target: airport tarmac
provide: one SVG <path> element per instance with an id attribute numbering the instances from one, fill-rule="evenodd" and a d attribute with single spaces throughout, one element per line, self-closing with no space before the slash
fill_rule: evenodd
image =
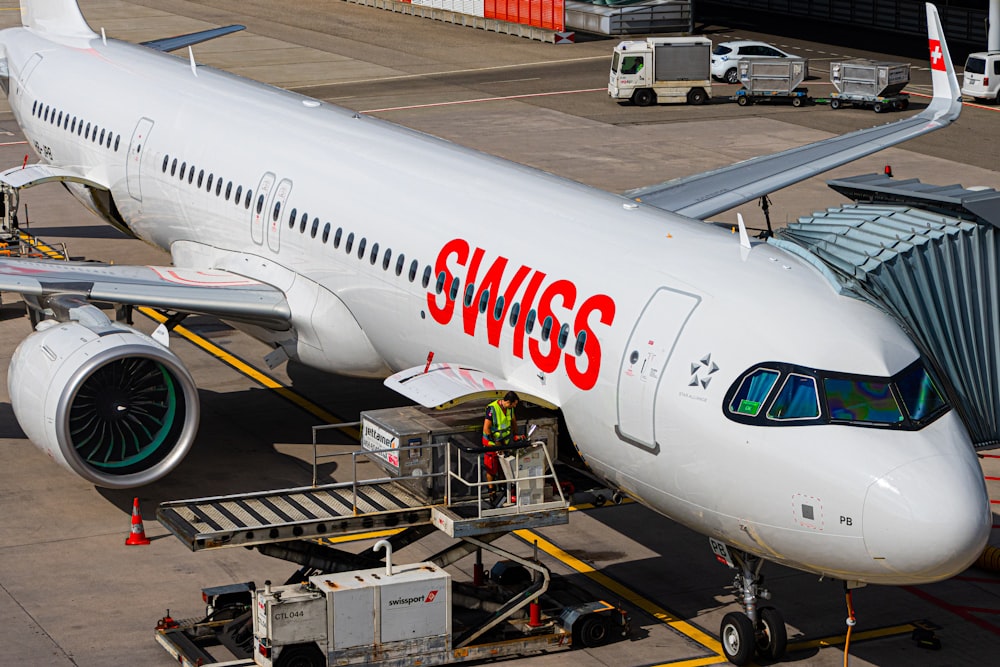
<path id="1" fill-rule="evenodd" d="M 815 140 L 855 125 L 860 128 L 892 119 L 859 110 L 757 106 L 748 110 L 723 102 L 723 85 L 711 106 L 638 108 L 612 103 L 603 92 L 612 41 L 595 40 L 569 46 L 553 46 L 375 10 L 337 1 L 301 0 L 290 17 L 287 4 L 252 1 L 94 0 L 80 3 L 93 28 L 136 42 L 240 21 L 248 31 L 194 47 L 196 59 L 609 190 L 621 191 Z M 210 318 L 186 319 L 191 340 L 174 334 L 171 345 L 199 384 L 202 406 L 201 430 L 192 455 L 166 480 L 134 491 L 99 490 L 56 466 L 24 438 L 11 412 L 5 381 L 0 388 L 0 637 L 4 665 L 175 665 L 153 639 L 152 628 L 168 608 L 175 618 L 201 613 L 201 586 L 286 578 L 295 567 L 240 548 L 193 554 L 153 520 L 156 504 L 166 500 L 308 484 L 312 475 L 307 453 L 311 427 L 328 417 L 355 420 L 360 410 L 405 403 L 379 383 L 331 377 L 294 365 L 267 371 L 262 359 L 268 348 Z M 632 611 L 633 638 L 607 647 L 519 659 L 504 664 L 597 666 L 700 665 L 722 662 L 712 645 L 722 616 L 736 607 L 728 587 L 733 573 L 715 561 L 706 539 L 632 504 L 574 511 L 569 525 L 537 531 L 559 558 L 544 552 L 544 563 Z M 948 582 L 912 588 L 868 587 L 853 593 L 858 620 L 850 652 L 852 665 L 966 665 L 987 663 L 1000 652 L 1000 575 L 972 569 Z M 955 126 L 830 173 L 851 176 L 892 166 L 896 174 L 932 182 L 1000 187 L 995 107 L 968 107 Z M 791 647 L 786 662 L 822 666 L 842 665 L 846 610 L 840 584 L 775 566 L 766 567 L 767 583 L 788 624 Z M 75 258 L 131 263 L 167 263 L 168 255 L 139 241 L 129 240 L 89 214 L 56 185 L 23 192 L 28 230 Z M 823 183 L 827 175 L 773 194 L 772 218 L 777 224 L 843 200 Z M 5 294 L 0 312 L 0 374 L 30 328 L 17 297 Z M 29 151 L 5 106 L 0 114 L 0 166 L 18 165 Z M 125 547 L 133 496 L 140 497 L 151 546 Z M 937 626 L 942 650 L 922 650 L 909 638 L 914 620 Z M 1000 502 L 1000 460 L 984 451 L 983 465 L 993 499 Z M 441 546 L 441 535 L 401 551 L 399 559 L 420 560 Z M 520 554 L 532 553 L 531 536 L 510 536 L 503 543 Z M 190 341 L 199 337 L 236 356 L 228 363 Z M 286 386 L 318 407 L 309 411 L 271 387 Z M 0 2 L 0 25 L 17 23 L 16 3 Z M 763 223 L 757 206 L 740 208 L 753 226 Z M 913 92 L 927 91 L 926 73 L 914 72 Z M 344 472 L 326 464 L 323 479 L 343 479 Z M 150 332 L 155 323 L 137 314 L 136 326 Z M 471 577 L 471 564 L 462 562 L 458 570 Z M 716 218 L 732 222 L 735 210 Z M 344 548 L 369 548 L 371 540 Z"/>

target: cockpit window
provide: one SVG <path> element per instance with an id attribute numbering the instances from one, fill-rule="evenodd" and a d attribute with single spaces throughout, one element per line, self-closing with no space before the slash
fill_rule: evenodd
<path id="1" fill-rule="evenodd" d="M 922 361 L 918 360 L 891 378 L 857 375 L 814 369 L 786 363 L 767 362 L 748 369 L 727 391 L 724 412 L 729 419 L 742 423 L 766 426 L 785 426 L 828 424 L 919 430 L 948 411 L 949 406 Z"/>
<path id="2" fill-rule="evenodd" d="M 789 374 L 782 386 L 781 390 L 769 409 L 767 414 L 768 418 L 776 420 L 791 420 L 814 419 L 820 415 L 818 395 L 815 380 L 811 377 L 795 374 Z"/>
<path id="3" fill-rule="evenodd" d="M 935 415 L 947 407 L 947 402 L 943 399 L 930 376 L 921 364 L 908 369 L 901 374 L 896 383 L 901 399 L 910 418 L 919 422 L 923 421 Z"/>
<path id="4" fill-rule="evenodd" d="M 898 404 L 893 396 L 888 382 L 873 382 L 859 381 L 842 378 L 826 378 L 824 384 L 831 419 L 838 421 L 842 420 L 888 424 L 898 423 L 902 421 L 903 417 Z"/>
<path id="5" fill-rule="evenodd" d="M 759 369 L 744 377 L 738 391 L 730 402 L 729 409 L 733 412 L 752 416 L 756 416 L 760 411 L 766 399 L 779 375 L 779 371 L 767 369 Z"/>

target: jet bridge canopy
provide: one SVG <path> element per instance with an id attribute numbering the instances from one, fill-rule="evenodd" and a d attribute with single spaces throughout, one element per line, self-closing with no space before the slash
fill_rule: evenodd
<path id="1" fill-rule="evenodd" d="M 854 203 L 805 216 L 781 230 L 771 242 L 805 258 L 819 268 L 844 293 L 871 302 L 896 317 L 930 360 L 977 447 L 1000 445 L 1000 229 L 985 218 L 954 203 L 963 198 L 954 185 L 942 190 L 949 201 L 934 199 L 933 186 L 920 186 L 917 180 L 910 202 L 904 197 L 905 184 L 892 184 L 894 204 Z M 977 202 L 977 207 L 999 194 L 993 190 L 964 190 L 968 198 Z M 867 190 L 854 181 L 855 195 Z M 880 181 L 878 187 L 885 191 L 890 185 Z M 948 208 L 960 217 L 939 212 Z M 933 206 L 938 212 L 915 208 Z"/>

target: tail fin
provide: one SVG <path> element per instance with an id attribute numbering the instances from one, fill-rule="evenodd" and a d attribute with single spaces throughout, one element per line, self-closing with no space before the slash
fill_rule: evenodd
<path id="1" fill-rule="evenodd" d="M 83 16 L 76 0 L 20 0 L 22 26 L 47 36 L 91 39 L 98 36 L 90 27 Z"/>
<path id="2" fill-rule="evenodd" d="M 961 110 L 961 94 L 959 85 L 936 7 L 930 3 L 926 3 L 928 34 L 933 91 L 933 99 L 928 109 L 936 110 L 935 118 L 940 118 L 942 114 L 946 114 L 950 120 L 957 118 Z"/>

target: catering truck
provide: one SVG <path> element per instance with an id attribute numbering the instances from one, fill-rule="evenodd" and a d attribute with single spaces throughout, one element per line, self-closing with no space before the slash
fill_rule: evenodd
<path id="1" fill-rule="evenodd" d="M 613 99 L 629 100 L 638 106 L 647 106 L 657 103 L 676 103 L 703 104 L 712 96 L 710 67 L 712 44 L 709 39 L 702 37 L 651 37 L 641 41 L 622 41 L 614 49 L 607 94 Z"/>

